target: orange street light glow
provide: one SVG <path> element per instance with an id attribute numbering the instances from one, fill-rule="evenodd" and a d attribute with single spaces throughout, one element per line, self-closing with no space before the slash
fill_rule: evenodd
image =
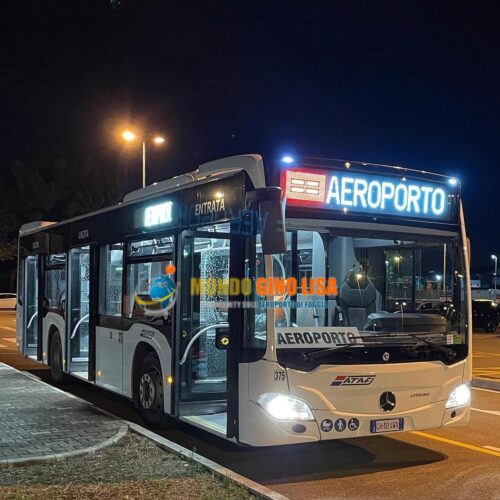
<path id="1" fill-rule="evenodd" d="M 130 142 L 134 140 L 135 140 L 136 136 L 132 131 L 128 130 L 127 130 L 122 133 L 122 138 L 127 141 Z"/>
<path id="2" fill-rule="evenodd" d="M 160 145 L 165 143 L 165 138 L 160 136 L 157 136 L 153 138 L 153 142 L 157 145 Z"/>

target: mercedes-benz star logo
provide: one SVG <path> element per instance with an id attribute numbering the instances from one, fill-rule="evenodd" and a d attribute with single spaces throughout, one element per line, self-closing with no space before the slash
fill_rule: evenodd
<path id="1" fill-rule="evenodd" d="M 395 407 L 396 403 L 396 399 L 395 395 L 391 392 L 385 392 L 383 393 L 382 393 L 379 400 L 381 409 L 382 409 L 387 412 L 388 411 L 392 411 Z"/>

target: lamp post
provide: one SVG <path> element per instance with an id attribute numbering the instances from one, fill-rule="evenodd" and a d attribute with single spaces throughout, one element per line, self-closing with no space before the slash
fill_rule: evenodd
<path id="1" fill-rule="evenodd" d="M 496 279 L 497 273 L 497 265 L 498 257 L 494 254 L 492 254 L 491 257 L 494 261 L 495 262 L 494 267 L 494 275 L 493 273 L 494 278 L 494 282 L 495 298 L 496 300 L 497 286 L 497 277 Z"/>
<path id="2" fill-rule="evenodd" d="M 153 136 L 144 136 L 140 138 L 133 132 L 130 130 L 125 130 L 121 135 L 124 141 L 131 143 L 138 139 L 142 141 L 142 187 L 144 188 L 146 185 L 146 142 L 150 141 L 158 146 L 165 143 L 165 138 L 161 136 L 157 135 Z"/>

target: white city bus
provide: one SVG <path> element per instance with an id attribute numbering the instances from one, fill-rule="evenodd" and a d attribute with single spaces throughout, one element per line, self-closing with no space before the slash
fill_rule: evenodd
<path id="1" fill-rule="evenodd" d="M 255 446 L 299 443 L 465 424 L 469 420 L 471 367 L 471 314 L 468 248 L 458 182 L 454 178 L 402 168 L 333 160 L 284 158 L 266 173 L 261 155 L 242 155 L 205 163 L 190 173 L 129 193 L 121 204 L 61 223 L 35 222 L 24 225 L 20 230 L 17 329 L 18 348 L 27 356 L 49 366 L 56 382 L 70 375 L 131 399 L 147 422 L 160 425 L 169 416 L 235 442 Z"/>

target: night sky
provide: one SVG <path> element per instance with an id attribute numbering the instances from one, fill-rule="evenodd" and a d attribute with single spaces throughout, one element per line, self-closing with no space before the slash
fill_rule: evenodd
<path id="1" fill-rule="evenodd" d="M 461 178 L 474 265 L 489 264 L 491 252 L 500 252 L 500 229 L 498 209 L 500 170 L 500 7 L 498 2 L 377 2 L 173 1 L 39 0 L 30 2 L 3 0 L 0 6 L 2 25 L 0 36 L 0 143 L 2 160 L 92 155 L 123 178 L 129 190 L 140 185 L 140 153 L 119 145 L 115 135 L 119 125 L 128 121 L 167 135 L 170 144 L 161 150 L 149 150 L 149 182 L 194 169 L 198 163 L 231 154 L 257 152 L 270 156 L 290 153 L 405 165 L 453 175 Z"/>

